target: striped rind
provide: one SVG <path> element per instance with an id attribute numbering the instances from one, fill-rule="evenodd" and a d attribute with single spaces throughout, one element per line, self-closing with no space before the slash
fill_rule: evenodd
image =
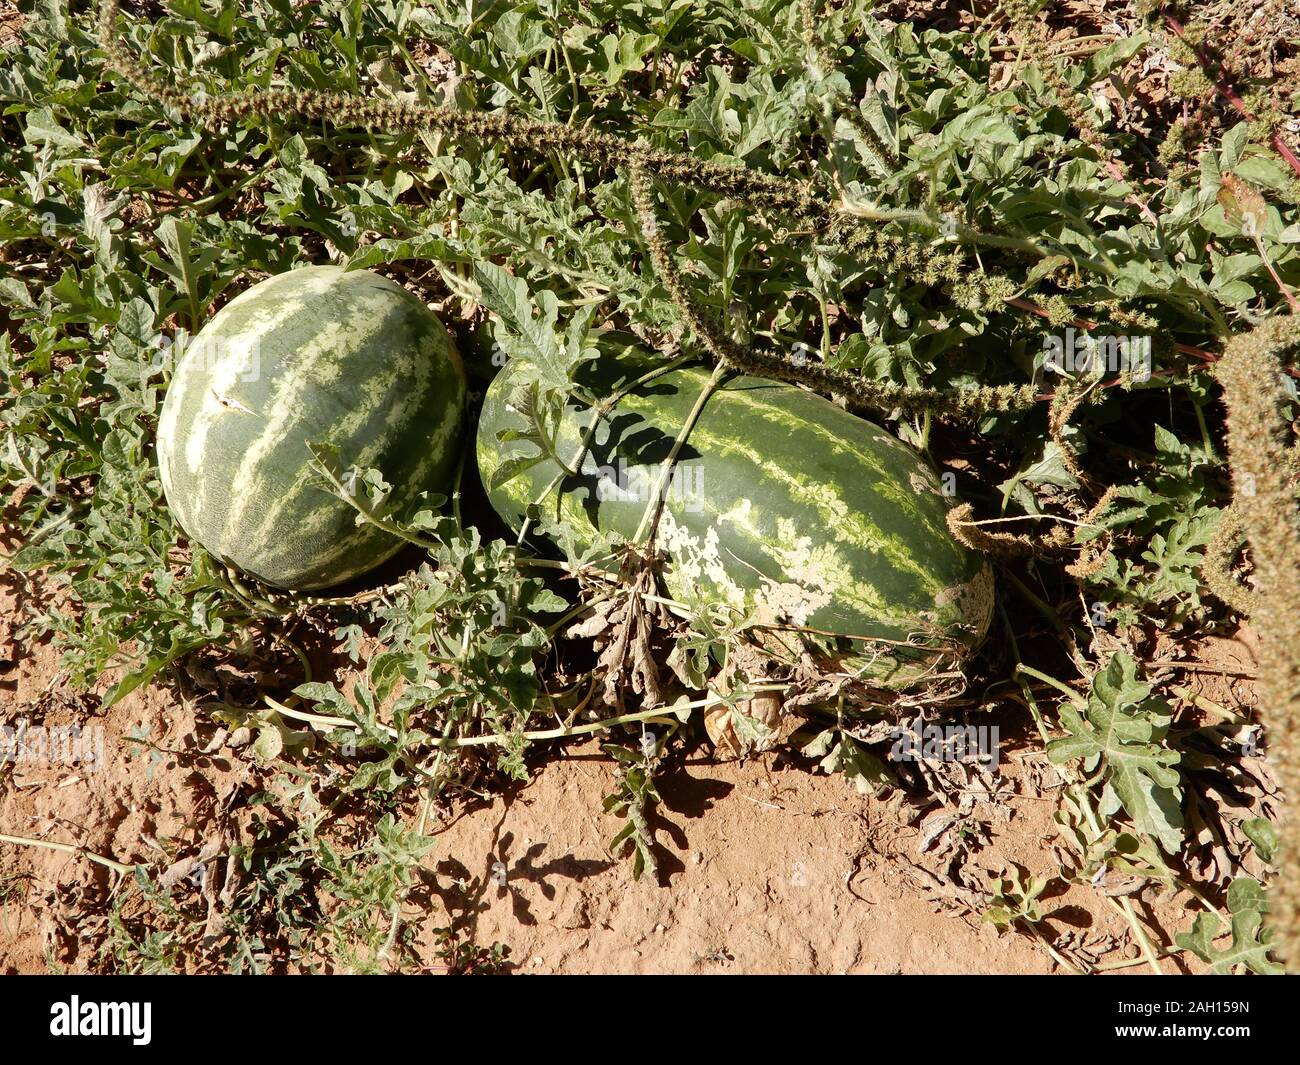
<path id="1" fill-rule="evenodd" d="M 946 526 L 947 503 L 936 475 L 917 452 L 881 428 L 793 385 L 735 375 L 710 397 L 681 450 L 657 538 L 670 557 L 664 580 L 672 597 L 694 609 L 722 603 L 762 626 L 802 629 L 874 644 L 869 655 L 854 649 L 854 660 L 877 677 L 908 683 L 934 664 L 936 651 L 961 659 L 980 643 L 988 629 L 993 601 L 991 572 L 983 561 L 954 541 Z M 633 500 L 608 491 L 608 473 L 622 462 L 631 482 L 651 485 L 710 375 L 708 369 L 685 366 L 625 394 L 598 428 L 581 469 L 547 497 L 542 517 L 563 520 L 581 537 L 597 532 L 632 538 L 654 492 Z M 515 367 L 507 367 L 488 389 L 478 431 L 477 458 L 485 485 L 505 460 L 538 452 L 528 440 L 500 441 L 498 432 L 523 426 L 509 402 Z M 559 470 L 546 460 L 488 492 L 495 509 L 515 528 Z M 621 381 L 633 381 L 648 369 L 642 360 L 605 359 L 585 382 L 596 395 L 611 395 Z M 559 430 L 559 454 L 576 456 L 592 412 L 574 405 L 567 409 Z M 919 651 L 880 652 L 880 646 L 912 645 Z"/>
<path id="2" fill-rule="evenodd" d="M 402 541 L 370 524 L 358 524 L 356 512 L 312 475 L 310 445 L 336 446 L 342 467 L 377 468 L 394 488 L 388 502 L 398 512 L 423 492 L 445 492 L 458 460 L 465 394 L 464 372 L 450 337 L 432 312 L 401 286 L 372 272 L 324 266 L 297 268 L 258 283 L 223 307 L 187 346 L 176 367 L 161 412 L 158 434 L 159 471 L 168 504 L 185 533 L 215 556 L 272 586 L 307 591 L 342 583 L 378 565 L 401 547 Z"/>

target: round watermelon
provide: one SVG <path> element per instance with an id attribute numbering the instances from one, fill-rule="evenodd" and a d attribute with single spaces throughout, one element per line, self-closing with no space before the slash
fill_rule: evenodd
<path id="1" fill-rule="evenodd" d="M 986 635 L 994 603 L 992 574 L 986 562 L 954 541 L 946 525 L 947 500 L 939 477 L 919 453 L 883 429 L 798 386 L 736 374 L 711 394 L 677 455 L 656 540 L 669 557 L 663 580 L 671 597 L 695 614 L 721 612 L 767 634 L 762 644 L 798 655 L 799 633 L 838 645 L 836 664 L 891 688 L 909 688 L 971 655 Z M 686 365 L 629 389 L 604 416 L 576 473 L 562 477 L 540 508 L 535 526 L 563 522 L 583 549 L 602 537 L 631 539 L 656 496 L 664 463 L 711 375 L 708 368 Z M 517 530 L 561 470 L 527 438 L 516 385 L 525 364 L 515 360 L 499 374 L 487 391 L 478 429 L 477 461 L 494 509 Z M 605 398 L 622 392 L 655 365 L 625 351 L 616 357 L 606 356 L 580 374 L 588 394 Z M 575 398 L 559 420 L 556 449 L 568 462 L 576 459 L 593 412 Z"/>
<path id="2" fill-rule="evenodd" d="M 183 531 L 212 555 L 271 586 L 302 591 L 332 586 L 360 575 L 396 553 L 403 541 L 369 523 L 358 523 L 356 511 L 313 473 L 310 444 L 336 448 L 340 468 L 376 468 L 393 488 L 383 506 L 399 512 L 424 492 L 445 492 L 458 462 L 465 396 L 464 370 L 448 332 L 416 296 L 389 280 L 369 271 L 317 265 L 295 269 L 260 282 L 224 306 L 184 348 L 163 403 L 158 432 L 159 465 L 165 497 Z"/>

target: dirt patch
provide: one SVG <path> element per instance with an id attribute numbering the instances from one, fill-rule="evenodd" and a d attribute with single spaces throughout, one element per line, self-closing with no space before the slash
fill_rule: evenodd
<path id="1" fill-rule="evenodd" d="M 250 774 L 250 766 L 222 751 L 208 757 L 197 753 L 205 727 L 169 693 L 155 688 L 139 689 L 105 712 L 97 695 L 70 691 L 60 676 L 58 650 L 48 642 L 30 642 L 21 636 L 23 585 L 12 582 L 0 591 L 0 638 L 0 660 L 0 726 L 7 728 L 0 749 L 0 833 L 91 852 L 125 864 L 166 865 L 179 840 L 201 836 L 214 814 Z M 104 939 L 109 905 L 120 879 L 108 868 L 75 852 L 0 841 L 0 972 L 87 971 L 96 965 L 95 951 Z"/>
<path id="2" fill-rule="evenodd" d="M 0 0 L 0 49 L 5 49 L 16 45 L 20 38 L 24 17 L 13 4 Z"/>
<path id="3" fill-rule="evenodd" d="M 1025 937 L 1002 934 L 976 918 L 947 916 L 936 911 L 907 877 L 905 855 L 918 832 L 900 825 L 892 805 L 858 795 L 844 781 L 810 774 L 794 767 L 773 771 L 763 765 L 689 760 L 660 784 L 664 802 L 656 834 L 665 857 L 660 881 L 630 882 L 626 861 L 612 861 L 606 846 L 618 823 L 601 812 L 598 799 L 609 788 L 610 766 L 594 746 L 569 752 L 508 801 L 466 813 L 440 833 L 435 863 L 445 903 L 480 943 L 504 942 L 518 968 L 529 972 L 666 973 L 727 971 L 751 973 L 1050 972 L 1052 960 Z M 1025 820 L 1014 833 L 1024 851 L 1042 850 L 1037 826 Z"/>

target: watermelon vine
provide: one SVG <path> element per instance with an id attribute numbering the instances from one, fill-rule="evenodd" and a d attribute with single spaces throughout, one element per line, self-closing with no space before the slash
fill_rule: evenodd
<path id="1" fill-rule="evenodd" d="M 1300 956 L 1300 844 L 1294 815 L 1300 666 L 1292 647 L 1300 550 L 1294 415 L 1300 251 L 1298 23 L 1289 6 L 1113 0 L 1090 6 L 1007 0 L 979 7 L 843 0 L 756 3 L 302 4 L 51 0 L 0 14 L 0 314 L 0 487 L 4 492 L 0 671 L 17 676 L 23 714 L 131 727 L 111 749 L 134 800 L 184 762 L 219 795 L 156 847 L 91 818 L 0 823 L 0 895 L 8 906 L 45 851 L 96 864 L 66 956 L 109 971 L 284 969 L 310 955 L 334 970 L 509 968 L 503 945 L 479 945 L 463 878 L 444 876 L 445 828 L 462 803 L 535 776 L 542 755 L 581 739 L 611 772 L 598 841 L 647 884 L 708 874 L 671 861 L 683 753 L 836 774 L 849 803 L 893 825 L 914 861 L 864 850 L 845 887 L 875 863 L 1061 971 L 1274 971 Z M 1052 813 L 1052 860 L 984 876 L 1026 802 Z M 6 809 L 40 812 L 49 792 L 0 781 Z M 37 679 L 17 650 L 50 638 L 59 662 Z M 525 898 L 504 850 L 484 880 Z M 1082 931 L 1057 901 L 1069 892 L 1094 920 Z M 227 795 L 208 762 L 241 775 Z"/>

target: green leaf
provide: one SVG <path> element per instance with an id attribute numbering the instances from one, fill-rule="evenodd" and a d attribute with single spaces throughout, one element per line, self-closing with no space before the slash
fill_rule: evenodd
<path id="1" fill-rule="evenodd" d="M 1100 810 L 1107 817 L 1123 809 L 1138 831 L 1154 837 L 1167 853 L 1175 853 L 1182 845 L 1181 785 L 1177 766 L 1181 756 L 1161 744 L 1173 714 L 1165 701 L 1151 696 L 1151 688 L 1138 680 L 1136 663 L 1126 654 L 1119 651 L 1094 677 L 1083 715 L 1068 702 L 1061 705 L 1059 715 L 1068 736 L 1051 741 L 1047 748 L 1050 759 L 1057 764 L 1082 760 L 1085 771 L 1095 774 L 1104 781 Z"/>
<path id="2" fill-rule="evenodd" d="M 1222 949 L 1214 947 L 1214 943 L 1224 932 L 1221 920 L 1215 915 L 1204 913 L 1198 915 L 1191 931 L 1177 933 L 1174 938 L 1180 948 L 1191 952 L 1210 965 L 1210 972 L 1217 975 L 1231 975 L 1242 966 L 1259 975 L 1281 975 L 1285 969 L 1268 957 L 1274 934 L 1272 929 L 1263 927 L 1265 914 L 1268 910 L 1266 895 L 1259 882 L 1251 878 L 1237 878 L 1230 884 L 1228 896 L 1230 944 Z"/>
<path id="3" fill-rule="evenodd" d="M 25 284 L 17 278 L 9 277 L 0 278 L 0 301 L 11 306 L 33 309 L 37 306 Z"/>
<path id="4" fill-rule="evenodd" d="M 1090 85 L 1102 80 L 1115 70 L 1122 67 L 1149 43 L 1150 37 L 1145 31 L 1140 31 L 1132 36 L 1119 39 L 1096 52 L 1088 59 L 1086 81 Z"/>
<path id="5" fill-rule="evenodd" d="M 58 147 L 76 148 L 81 149 L 85 147 L 83 141 L 66 130 L 55 118 L 50 108 L 42 107 L 28 112 L 24 133 L 25 142 L 32 145 L 49 144 Z"/>
<path id="6" fill-rule="evenodd" d="M 558 331 L 558 302 L 553 293 L 544 290 L 533 297 L 526 282 L 492 262 L 475 263 L 474 270 L 482 304 L 496 316 L 504 330 L 504 335 L 497 338 L 510 356 L 524 358 L 532 369 L 529 379 L 537 381 L 545 392 L 567 391 L 571 384 L 571 371 L 576 362 L 570 358 L 570 346 L 562 344 Z"/>
<path id="7" fill-rule="evenodd" d="M 262 763 L 269 763 L 278 758 L 284 747 L 283 737 L 279 729 L 272 725 L 268 725 L 259 729 L 256 738 L 251 746 L 251 750 L 256 759 Z"/>
<path id="8" fill-rule="evenodd" d="M 530 456 L 512 456 L 501 463 L 494 471 L 487 486 L 489 491 L 494 491 L 529 469 L 545 461 L 548 456 L 543 453 Z"/>
<path id="9" fill-rule="evenodd" d="M 212 248 L 197 250 L 192 246 L 195 228 L 192 222 L 178 220 L 175 216 L 168 216 L 157 228 L 155 236 L 166 254 L 166 260 L 152 253 L 147 257 L 151 264 L 172 279 L 178 293 L 186 300 L 191 325 L 197 329 L 210 296 L 224 286 L 226 278 L 215 269 L 217 254 Z"/>
<path id="10" fill-rule="evenodd" d="M 594 58 L 593 67 L 603 74 L 606 84 L 612 87 L 628 73 L 644 69 L 642 57 L 658 43 L 659 38 L 652 34 L 639 34 L 629 31 L 616 37 L 612 34 L 606 35 L 601 41 L 600 50 Z"/>
<path id="11" fill-rule="evenodd" d="M 1263 818 L 1251 818 L 1242 823 L 1242 830 L 1255 846 L 1260 858 L 1267 863 L 1272 863 L 1277 853 L 1278 843 L 1277 833 L 1272 823 Z"/>
<path id="12" fill-rule="evenodd" d="M 157 674 L 194 648 L 193 645 L 173 645 L 166 653 L 148 657 L 140 667 L 129 672 L 104 695 L 100 709 L 107 709 L 131 692 L 152 680 Z"/>
<path id="13" fill-rule="evenodd" d="M 882 786 L 893 782 L 894 778 L 883 761 L 845 734 L 841 733 L 841 738 L 820 761 L 820 768 L 827 773 L 840 773 L 853 784 L 856 791 L 864 795 L 877 793 Z M 824 748 L 824 734 L 810 744 L 814 751 Z"/>

